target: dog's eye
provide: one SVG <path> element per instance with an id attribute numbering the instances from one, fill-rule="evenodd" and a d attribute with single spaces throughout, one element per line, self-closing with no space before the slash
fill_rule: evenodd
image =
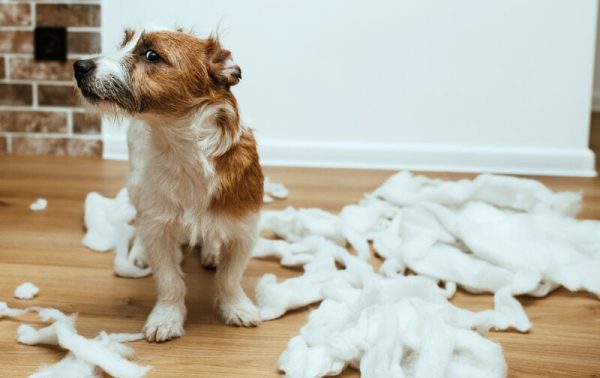
<path id="1" fill-rule="evenodd" d="M 153 50 L 149 50 L 145 52 L 145 57 L 147 61 L 154 62 L 158 61 L 160 58 L 160 56 Z"/>

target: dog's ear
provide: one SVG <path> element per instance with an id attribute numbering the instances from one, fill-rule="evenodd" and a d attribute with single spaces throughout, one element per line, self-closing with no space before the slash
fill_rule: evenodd
<path id="1" fill-rule="evenodd" d="M 227 86 L 232 86 L 237 84 L 242 78 L 241 68 L 236 63 L 233 59 L 231 52 L 221 47 L 217 39 L 213 38 L 209 38 L 209 48 L 207 49 L 209 60 L 209 72 L 217 81 Z"/>

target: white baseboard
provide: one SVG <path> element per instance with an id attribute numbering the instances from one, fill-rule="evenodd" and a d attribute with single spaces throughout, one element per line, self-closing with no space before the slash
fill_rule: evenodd
<path id="1" fill-rule="evenodd" d="M 600 112 L 600 92 L 598 91 L 594 91 L 592 98 L 592 111 L 595 112 Z"/>
<path id="2" fill-rule="evenodd" d="M 479 147 L 442 145 L 335 143 L 311 142 L 295 142 L 276 140 L 268 140 L 259 142 L 259 151 L 262 165 L 286 166 L 379 169 L 427 171 L 480 172 L 537 175 L 592 177 L 596 176 L 594 153 L 588 149 L 518 148 Z M 108 136 L 104 139 L 104 159 L 127 159 L 127 145 L 124 137 Z"/>

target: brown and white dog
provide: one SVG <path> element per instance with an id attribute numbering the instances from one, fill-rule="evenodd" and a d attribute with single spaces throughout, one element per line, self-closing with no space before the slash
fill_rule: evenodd
<path id="1" fill-rule="evenodd" d="M 146 260 L 152 269 L 157 287 L 158 299 L 143 329 L 147 340 L 158 342 L 181 336 L 186 315 L 181 244 L 202 245 L 201 259 L 205 266 L 216 266 L 216 303 L 226 323 L 231 325 L 250 326 L 259 324 L 259 311 L 242 289 L 241 280 L 257 235 L 257 225 L 263 192 L 263 177 L 252 132 L 241 124 L 236 100 L 229 88 L 241 80 L 241 70 L 235 63 L 230 52 L 222 47 L 216 38 L 201 39 L 186 32 L 163 29 L 127 30 L 117 54 L 74 62 L 75 79 L 82 95 L 89 104 L 104 112 L 124 114 L 132 118 L 128 134 L 130 165 L 128 188 L 130 197 L 137 211 L 137 232 L 132 251 L 140 261 Z"/>

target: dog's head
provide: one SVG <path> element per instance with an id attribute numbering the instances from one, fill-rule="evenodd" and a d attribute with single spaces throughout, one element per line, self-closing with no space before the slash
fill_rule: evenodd
<path id="1" fill-rule="evenodd" d="M 180 31 L 161 29 L 131 30 L 127 29 L 117 53 L 86 60 L 79 60 L 74 63 L 74 74 L 81 94 L 89 104 L 100 107 L 106 107 L 133 115 L 146 114 L 181 116 L 192 111 L 205 101 L 225 96 L 229 93 L 230 86 L 237 84 L 241 78 L 241 70 L 234 61 L 230 52 L 222 48 L 217 38 L 213 37 L 202 39 L 188 33 Z"/>

